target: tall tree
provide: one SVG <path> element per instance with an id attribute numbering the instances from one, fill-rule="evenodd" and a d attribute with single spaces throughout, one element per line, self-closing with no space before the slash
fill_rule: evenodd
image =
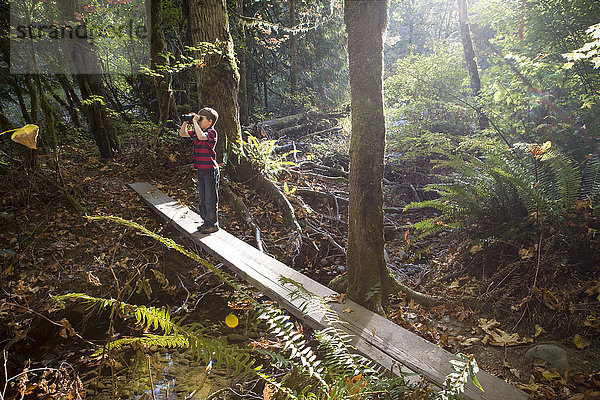
<path id="1" fill-rule="evenodd" d="M 458 5 L 460 34 L 461 40 L 463 47 L 466 64 L 470 79 L 470 84 L 473 96 L 477 102 L 477 100 L 481 90 L 481 83 L 476 60 L 476 56 L 474 51 L 470 32 L 466 0 L 457 0 Z M 481 113 L 479 106 L 478 111 L 480 115 L 478 120 L 480 129 L 485 129 L 489 127 L 489 122 L 487 117 Z"/>
<path id="2" fill-rule="evenodd" d="M 220 134 L 217 146 L 217 154 L 221 157 L 227 155 L 228 161 L 227 167 L 230 174 L 235 178 L 242 179 L 247 178 L 252 169 L 242 155 L 240 147 L 241 135 L 238 100 L 239 73 L 235 57 L 233 43 L 229 28 L 227 9 L 225 0 L 189 0 L 189 13 L 192 44 L 195 48 L 208 44 L 217 45 L 216 50 L 203 55 L 202 66 L 199 66 L 198 85 L 199 107 L 212 107 L 220 114 L 217 129 Z"/>
<path id="3" fill-rule="evenodd" d="M 150 48 L 151 64 L 151 69 L 154 73 L 154 83 L 157 99 L 159 115 L 159 123 L 162 129 L 165 125 L 169 116 L 174 117 L 178 122 L 179 118 L 175 110 L 175 103 L 171 88 L 172 80 L 172 76 L 169 70 L 169 58 L 167 51 L 165 37 L 162 26 L 163 22 L 162 12 L 163 4 L 162 0 L 149 0 L 148 15 L 147 19 L 151 24 Z"/>
<path id="4" fill-rule="evenodd" d="M 348 294 L 351 299 L 376 311 L 382 311 L 382 294 L 388 290 L 390 280 L 384 256 L 383 201 L 382 183 L 385 140 L 385 124 L 382 89 L 383 35 L 387 21 L 388 0 L 345 0 L 344 17 L 348 39 L 349 76 L 351 92 L 351 125 L 349 203 L 349 225 L 347 259 L 348 271 Z"/>

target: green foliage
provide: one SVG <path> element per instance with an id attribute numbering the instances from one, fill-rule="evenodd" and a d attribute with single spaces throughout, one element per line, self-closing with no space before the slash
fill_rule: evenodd
<path id="1" fill-rule="evenodd" d="M 484 390 L 476 378 L 476 374 L 479 370 L 478 366 L 473 356 L 460 353 L 456 355 L 461 360 L 451 360 L 452 367 L 455 372 L 449 374 L 446 378 L 442 389 L 435 398 L 441 400 L 450 400 L 463 398 L 461 396 L 464 391 L 464 387 L 470 378 L 476 386 L 483 391 Z"/>
<path id="2" fill-rule="evenodd" d="M 70 293 L 65 295 L 53 297 L 55 301 L 63 305 L 68 300 L 78 300 L 91 304 L 100 310 L 110 308 L 117 311 L 118 315 L 127 320 L 132 319 L 140 329 L 160 332 L 162 335 L 150 334 L 145 334 L 141 337 L 120 339 L 109 343 L 108 349 L 117 349 L 135 342 L 144 346 L 158 345 L 171 348 L 182 347 L 189 347 L 194 351 L 198 360 L 203 359 L 205 363 L 214 358 L 216 365 L 225 364 L 227 368 L 234 368 L 236 374 L 258 373 L 262 366 L 257 364 L 255 359 L 251 357 L 250 351 L 234 346 L 228 346 L 224 342 L 202 334 L 203 328 L 199 329 L 192 325 L 186 326 L 177 321 L 172 320 L 169 309 L 134 305 L 112 299 L 97 298 L 81 293 Z M 105 350 L 101 349 L 94 354 L 100 354 Z"/>
<path id="3" fill-rule="evenodd" d="M 509 149 L 497 143 L 486 143 L 470 141 L 464 143 L 461 155 L 446 154 L 447 159 L 438 162 L 438 167 L 445 167 L 453 172 L 449 175 L 440 177 L 444 182 L 430 185 L 428 189 L 436 191 L 440 195 L 438 199 L 409 204 L 407 208 L 418 208 L 431 207 L 440 210 L 442 216 L 422 221 L 414 226 L 416 230 L 426 234 L 478 221 L 485 221 L 489 224 L 498 224 L 507 222 L 518 223 L 528 215 L 533 215 L 558 227 L 564 219 L 564 213 L 575 206 L 577 199 L 590 200 L 593 205 L 599 199 L 600 183 L 598 168 L 598 157 L 591 158 L 584 168 L 582 173 L 578 165 L 570 157 L 551 147 L 549 142 L 543 145 L 519 143 Z"/>
<path id="4" fill-rule="evenodd" d="M 388 127 L 394 132 L 413 131 L 417 129 L 425 131 L 461 134 L 469 132 L 475 123 L 475 116 L 472 110 L 467 107 L 463 99 L 470 91 L 468 84 L 468 77 L 465 68 L 458 68 L 463 64 L 461 47 L 457 44 L 442 46 L 436 46 L 432 54 L 424 55 L 413 54 L 399 60 L 395 66 L 395 73 L 385 81 L 385 99 L 388 110 Z"/>
<path id="5" fill-rule="evenodd" d="M 285 160 L 288 155 L 293 153 L 293 151 L 279 156 L 272 155 L 276 145 L 276 140 L 262 140 L 262 141 L 251 135 L 248 135 L 247 142 L 239 141 L 246 155 L 271 179 L 276 179 L 280 171 L 287 165 L 295 165 L 294 163 Z"/>

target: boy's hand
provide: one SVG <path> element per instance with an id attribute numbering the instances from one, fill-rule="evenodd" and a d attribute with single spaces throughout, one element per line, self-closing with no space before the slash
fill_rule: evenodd
<path id="1" fill-rule="evenodd" d="M 191 121 L 198 123 L 200 115 L 199 117 L 199 115 L 194 113 L 193 120 Z"/>

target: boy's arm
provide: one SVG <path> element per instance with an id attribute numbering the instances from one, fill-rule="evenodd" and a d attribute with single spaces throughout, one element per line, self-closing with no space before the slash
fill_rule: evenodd
<path id="1" fill-rule="evenodd" d="M 192 120 L 194 127 L 195 132 L 198 139 L 199 140 L 207 140 L 209 139 L 207 135 L 203 132 L 198 123 L 198 115 L 195 115 L 193 119 Z"/>
<path id="2" fill-rule="evenodd" d="M 179 135 L 181 137 L 187 137 L 189 138 L 190 136 L 187 131 L 187 127 L 188 123 L 187 121 L 184 121 L 180 128 Z"/>

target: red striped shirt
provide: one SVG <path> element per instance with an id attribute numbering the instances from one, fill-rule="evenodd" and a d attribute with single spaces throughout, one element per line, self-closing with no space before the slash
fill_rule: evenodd
<path id="1" fill-rule="evenodd" d="M 215 149 L 217 141 L 217 132 L 212 127 L 203 132 L 209 138 L 206 140 L 198 140 L 195 132 L 193 129 L 188 131 L 190 138 L 193 142 L 194 148 L 194 168 L 204 170 L 218 168 Z"/>

